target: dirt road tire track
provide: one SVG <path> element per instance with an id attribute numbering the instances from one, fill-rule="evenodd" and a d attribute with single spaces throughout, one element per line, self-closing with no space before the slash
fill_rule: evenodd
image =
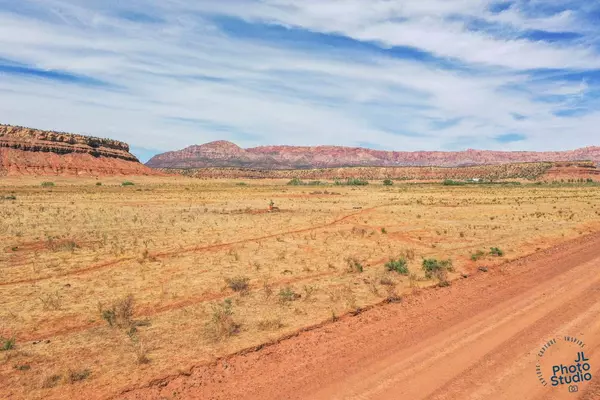
<path id="1" fill-rule="evenodd" d="M 271 239 L 277 237 L 309 232 L 330 227 L 354 217 L 374 210 L 392 205 L 393 204 L 385 204 L 361 210 L 336 219 L 324 224 L 314 226 L 300 229 L 280 232 L 263 236 L 230 242 L 211 245 L 199 246 L 194 246 L 174 251 L 169 251 L 150 253 L 149 256 L 157 258 L 167 258 L 182 255 L 188 253 L 201 253 L 247 243 Z M 0 286 L 9 286 L 34 283 L 54 279 L 72 276 L 76 276 L 117 266 L 125 262 L 135 260 L 137 257 L 130 256 L 106 261 L 83 268 L 61 274 L 4 282 L 0 282 Z"/>
<path id="2" fill-rule="evenodd" d="M 229 356 L 213 364 L 193 367 L 188 376 L 175 376 L 155 381 L 148 386 L 124 392 L 118 399 L 149 399 L 172 398 L 173 392 L 186 399 L 514 399 L 600 399 L 600 234 L 594 234 L 556 247 L 456 282 L 450 288 L 426 290 L 407 297 L 402 304 L 391 304 L 373 308 L 355 317 L 346 317 L 282 341 L 259 351 Z M 595 377 L 591 385 L 583 386 L 578 394 L 541 386 L 535 375 L 535 354 L 546 340 L 561 334 L 578 335 L 586 343 Z"/>

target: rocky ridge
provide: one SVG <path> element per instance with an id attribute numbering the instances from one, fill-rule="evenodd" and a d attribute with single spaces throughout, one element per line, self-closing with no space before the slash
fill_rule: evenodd
<path id="1" fill-rule="evenodd" d="M 180 169 L 222 167 L 237 167 L 273 170 L 327 168 L 354 167 L 419 167 L 424 166 L 453 167 L 533 162 L 588 161 L 600 164 L 600 147 L 589 147 L 567 151 L 543 152 L 520 151 L 516 152 L 477 150 L 470 150 L 453 152 L 431 151 L 404 152 L 375 150 L 357 147 L 325 146 L 308 147 L 304 146 L 266 146 L 244 149 L 228 141 L 219 141 L 200 145 L 194 145 L 181 150 L 159 154 L 148 161 L 147 165 L 153 168 Z"/>
<path id="2" fill-rule="evenodd" d="M 22 127 L 6 125 L 0 125 L 0 175 L 151 175 L 159 173 L 141 164 L 137 158 L 129 152 L 129 145 L 119 141 L 62 132 L 47 131 Z"/>

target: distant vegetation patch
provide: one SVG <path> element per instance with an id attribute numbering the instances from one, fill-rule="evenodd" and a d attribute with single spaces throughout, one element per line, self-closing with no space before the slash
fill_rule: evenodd
<path id="1" fill-rule="evenodd" d="M 120 185 L 123 186 L 134 186 L 135 184 L 133 182 L 129 181 L 125 181 Z"/>
<path id="2" fill-rule="evenodd" d="M 485 257 L 486 255 L 484 251 L 478 250 L 478 251 L 472 254 L 471 255 L 471 260 L 473 261 L 477 261 L 480 259 Z"/>
<path id="3" fill-rule="evenodd" d="M 55 183 L 53 182 L 42 182 L 41 185 L 43 187 L 54 187 L 55 185 Z"/>
<path id="4" fill-rule="evenodd" d="M 365 186 L 369 184 L 368 180 L 364 180 L 359 178 L 349 178 L 344 182 L 338 179 L 335 180 L 335 185 L 360 186 Z"/>
<path id="5" fill-rule="evenodd" d="M 462 186 L 466 185 L 466 182 L 451 180 L 452 179 L 447 179 L 443 181 L 443 185 L 448 186 Z"/>
<path id="6" fill-rule="evenodd" d="M 444 260 L 430 259 L 424 259 L 422 265 L 426 277 L 430 279 L 434 278 L 438 280 L 438 285 L 442 287 L 450 285 L 448 278 L 448 272 L 454 272 L 453 264 L 451 259 Z"/>
<path id="7" fill-rule="evenodd" d="M 402 257 L 401 257 L 397 259 L 392 259 L 385 264 L 386 269 L 389 271 L 393 271 L 398 273 L 402 275 L 408 276 L 409 274 L 408 264 L 406 259 Z"/>
<path id="8" fill-rule="evenodd" d="M 490 250 L 490 255 L 498 257 L 500 257 L 504 256 L 504 253 L 500 248 L 496 247 L 492 247 Z"/>
<path id="9" fill-rule="evenodd" d="M 306 182 L 298 178 L 294 178 L 288 182 L 287 185 L 294 186 L 317 186 L 324 185 L 327 184 L 318 180 L 314 180 Z"/>
<path id="10" fill-rule="evenodd" d="M 7 351 L 11 350 L 15 347 L 16 341 L 15 337 L 10 338 L 6 338 L 0 337 L 0 351 Z"/>

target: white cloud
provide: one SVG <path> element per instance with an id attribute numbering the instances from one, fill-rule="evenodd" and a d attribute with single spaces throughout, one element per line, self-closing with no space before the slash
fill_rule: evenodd
<path id="1" fill-rule="evenodd" d="M 600 113 L 593 112 L 582 118 L 558 118 L 552 112 L 573 105 L 573 99 L 587 96 L 591 82 L 556 79 L 532 80 L 523 68 L 562 68 L 583 69 L 600 67 L 598 53 L 582 44 L 568 45 L 501 38 L 484 32 L 468 30 L 465 24 L 449 17 L 459 15 L 504 23 L 524 29 L 562 30 L 572 26 L 576 14 L 565 12 L 545 17 L 528 17 L 515 7 L 498 14 L 489 13 L 487 2 L 476 0 L 452 1 L 295 1 L 289 0 L 188 2 L 172 0 L 162 2 L 136 1 L 127 3 L 55 0 L 33 2 L 43 17 L 0 10 L 0 58 L 20 62 L 39 69 L 58 70 L 106 81 L 111 87 L 94 87 L 0 73 L 0 120 L 7 123 L 86 133 L 126 140 L 134 146 L 170 150 L 211 140 L 228 139 L 246 147 L 261 144 L 330 144 L 353 145 L 365 141 L 387 149 L 410 150 L 451 148 L 457 144 L 493 148 L 507 148 L 493 140 L 496 136 L 517 131 L 529 139 L 513 145 L 533 149 L 569 148 L 592 144 L 596 136 L 592 124 L 599 122 Z M 467 67 L 457 69 L 417 59 L 394 59 L 379 52 L 352 48 L 328 51 L 317 42 L 302 46 L 270 36 L 258 41 L 222 32 L 206 16 L 208 12 L 327 33 L 338 33 L 351 38 L 378 42 L 385 46 L 412 46 Z M 123 11 L 143 13 L 165 20 L 156 22 L 118 18 Z M 541 96 L 563 96 L 564 102 L 545 103 L 534 100 Z"/>

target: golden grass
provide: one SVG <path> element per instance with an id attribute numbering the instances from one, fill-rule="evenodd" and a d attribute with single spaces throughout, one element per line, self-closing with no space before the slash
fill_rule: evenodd
<path id="1" fill-rule="evenodd" d="M 158 377 L 175 374 L 223 355 L 272 340 L 300 329 L 387 299 L 394 300 L 412 289 L 438 283 L 426 278 L 421 268 L 422 258 L 452 259 L 455 271 L 449 274 L 450 280 L 481 266 L 489 267 L 595 230 L 600 226 L 600 187 L 490 186 L 447 187 L 440 185 L 411 185 L 352 187 L 286 187 L 283 181 L 247 181 L 245 186 L 236 185 L 240 181 L 207 181 L 178 178 L 109 178 L 96 187 L 95 180 L 55 179 L 56 187 L 40 188 L 41 179 L 23 178 L 18 181 L 0 180 L 0 197 L 14 195 L 17 200 L 0 200 L 0 338 L 16 337 L 15 349 L 0 352 L 0 398 L 102 398 Z M 127 323 L 108 324 L 104 311 L 114 309 L 131 294 L 133 301 L 133 319 Z M 408 260 L 409 277 L 388 271 L 383 264 L 400 256 Z M 470 256 L 479 250 L 488 254 L 491 247 L 503 249 L 504 257 L 483 256 L 475 262 Z M 282 211 L 266 213 L 270 200 Z M 134 182 L 135 186 L 119 186 L 125 179 Z M 224 309 L 227 298 L 231 301 L 230 312 Z"/>

